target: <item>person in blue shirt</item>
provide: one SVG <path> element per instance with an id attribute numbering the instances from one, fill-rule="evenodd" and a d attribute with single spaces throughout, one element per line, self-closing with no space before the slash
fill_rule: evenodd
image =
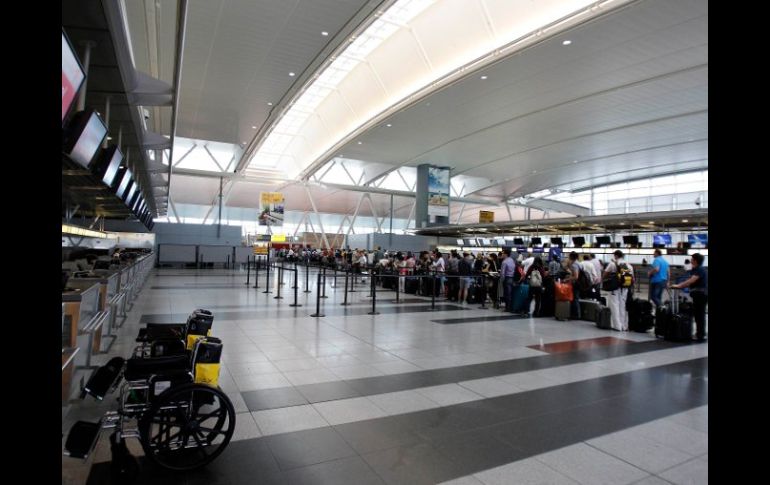
<path id="1" fill-rule="evenodd" d="M 662 302 L 662 292 L 667 285 L 669 280 L 669 264 L 662 256 L 660 249 L 655 249 L 654 254 L 654 259 L 652 263 L 652 267 L 648 274 L 650 278 L 649 295 L 649 299 L 652 300 L 656 307 L 660 306 Z"/>
<path id="2" fill-rule="evenodd" d="M 706 339 L 706 308 L 708 301 L 708 275 L 703 265 L 705 258 L 700 253 L 692 254 L 692 267 L 689 278 L 685 281 L 675 285 L 671 285 L 671 288 L 690 288 L 690 295 L 693 301 L 693 315 L 696 325 L 696 340 L 703 343 Z"/>

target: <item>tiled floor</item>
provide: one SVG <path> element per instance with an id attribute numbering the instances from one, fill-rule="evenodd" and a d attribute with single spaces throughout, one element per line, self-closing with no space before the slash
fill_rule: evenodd
<path id="1" fill-rule="evenodd" d="M 259 289 L 245 285 L 245 274 L 217 270 L 201 271 L 161 270 L 150 276 L 109 354 L 96 357 L 97 364 L 114 355 L 129 356 L 140 322 L 182 321 L 193 308 L 210 308 L 215 312 L 214 334 L 225 341 L 220 386 L 231 397 L 237 414 L 235 435 L 227 450 L 204 470 L 190 475 L 162 473 L 145 462 L 139 483 L 221 484 L 292 483 L 615 484 L 708 483 L 708 345 L 674 345 L 645 334 L 608 332 L 582 321 L 560 322 L 553 319 L 509 318 L 497 310 L 439 302 L 431 312 L 430 301 L 411 295 L 396 306 L 393 292 L 377 292 L 377 316 L 368 315 L 372 304 L 364 287 L 348 295 L 349 307 L 343 307 L 343 286 L 326 288 L 327 299 L 321 301 L 324 318 L 314 318 L 315 294 L 298 292 L 300 308 L 289 307 L 293 297 L 289 283 L 282 288 L 283 301 L 264 293 L 264 274 Z M 108 472 L 109 448 L 105 434 L 93 457 L 85 464 L 65 457 L 62 484 L 111 483 Z M 75 419 L 96 419 L 110 403 L 89 401 L 75 402 L 63 422 L 64 433 Z M 131 448 L 141 457 L 138 445 Z"/>

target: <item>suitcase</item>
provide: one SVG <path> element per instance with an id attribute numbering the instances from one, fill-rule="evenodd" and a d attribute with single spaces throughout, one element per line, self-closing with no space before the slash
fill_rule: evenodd
<path id="1" fill-rule="evenodd" d="M 595 322 L 597 327 L 601 329 L 611 329 L 611 310 L 605 306 L 601 306 L 599 311 L 597 312 Z"/>
<path id="2" fill-rule="evenodd" d="M 692 341 L 693 323 L 692 305 L 688 302 L 680 302 L 678 291 L 674 290 L 670 294 L 670 300 L 659 307 L 655 321 L 655 333 L 656 337 L 662 337 L 667 340 L 678 342 L 688 342 Z"/>
<path id="3" fill-rule="evenodd" d="M 588 321 L 593 322 L 597 321 L 599 311 L 602 309 L 602 304 L 594 300 L 581 299 L 579 300 L 581 315 L 582 319 Z"/>
<path id="4" fill-rule="evenodd" d="M 564 321 L 569 320 L 570 316 L 570 301 L 555 301 L 555 313 L 554 315 L 557 320 Z"/>
<path id="5" fill-rule="evenodd" d="M 637 299 L 633 299 L 630 304 L 628 313 L 629 325 L 629 329 L 632 331 L 645 333 L 654 327 L 654 321 L 652 303 L 647 300 Z"/>
<path id="6" fill-rule="evenodd" d="M 480 285 L 473 283 L 468 287 L 467 294 L 468 292 L 467 299 L 467 303 L 472 304 L 478 304 L 482 303 L 484 295 L 484 288 Z"/>
<path id="7" fill-rule="evenodd" d="M 513 313 L 529 314 L 529 285 L 525 284 L 519 285 L 514 285 L 513 289 L 512 302 L 512 309 Z"/>
<path id="8" fill-rule="evenodd" d="M 410 277 L 406 277 L 404 287 L 404 292 L 410 294 L 415 294 L 418 292 L 419 284 L 419 279 Z"/>

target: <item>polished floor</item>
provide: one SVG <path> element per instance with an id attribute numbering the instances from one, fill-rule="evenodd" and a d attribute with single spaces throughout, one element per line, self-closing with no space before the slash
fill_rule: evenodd
<path id="1" fill-rule="evenodd" d="M 344 282 L 327 277 L 326 297 L 320 304 L 324 317 L 310 317 L 316 310 L 315 274 L 311 272 L 307 294 L 301 273 L 297 307 L 290 307 L 294 296 L 289 277 L 278 298 L 273 275 L 266 295 L 264 274 L 260 274 L 260 289 L 245 284 L 245 273 L 225 270 L 156 270 L 145 285 L 111 349 L 100 361 L 115 355 L 128 355 L 134 345 L 133 338 L 142 323 L 182 321 L 193 308 L 208 308 L 215 312 L 214 335 L 223 338 L 225 346 L 220 384 L 232 400 L 238 413 L 234 439 L 224 453 L 204 470 L 184 475 L 166 473 L 144 462 L 138 484 L 254 484 L 271 483 L 310 484 L 427 483 L 480 484 L 708 484 L 708 344 L 685 345 L 659 341 L 649 334 L 609 332 L 582 321 L 559 322 L 552 318 L 509 318 L 497 310 L 439 301 L 434 312 L 428 299 L 402 294 L 396 304 L 393 291 L 377 291 L 377 315 L 371 315 L 368 281 L 348 295 L 349 306 L 342 306 Z M 63 483 L 109 484 L 107 435 L 87 463 L 64 458 Z M 63 433 L 74 420 L 96 417 L 113 403 L 75 402 L 63 423 Z"/>

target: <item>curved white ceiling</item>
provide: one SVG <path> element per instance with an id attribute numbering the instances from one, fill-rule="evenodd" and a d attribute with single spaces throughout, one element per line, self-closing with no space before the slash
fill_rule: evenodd
<path id="1" fill-rule="evenodd" d="M 280 165 L 289 179 L 303 175 L 333 156 L 335 149 L 393 110 L 433 89 L 482 66 L 524 44 L 555 33 L 573 23 L 601 14 L 605 5 L 622 5 L 626 0 L 608 0 L 603 2 L 576 0 L 398 0 L 389 9 L 377 13 L 378 18 L 361 32 L 350 38 L 350 45 L 333 57 L 303 89 L 271 128 L 250 160 L 249 168 Z"/>

